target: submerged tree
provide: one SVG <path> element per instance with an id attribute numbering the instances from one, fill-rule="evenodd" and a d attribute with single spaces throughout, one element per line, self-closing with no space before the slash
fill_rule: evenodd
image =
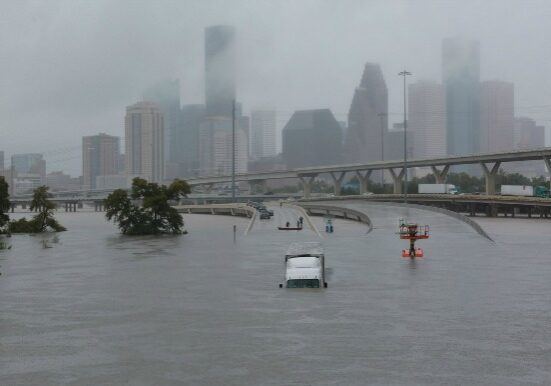
<path id="1" fill-rule="evenodd" d="M 10 222 L 9 227 L 10 232 L 15 233 L 39 233 L 51 230 L 56 232 L 65 231 L 66 229 L 55 220 L 54 215 L 56 204 L 50 201 L 48 195 L 48 186 L 40 186 L 34 190 L 33 197 L 30 208 L 31 211 L 39 211 L 30 221 L 25 218 Z"/>
<path id="2" fill-rule="evenodd" d="M 117 223 L 122 233 L 130 235 L 160 234 L 164 233 L 181 234 L 184 223 L 181 215 L 170 205 L 170 201 L 174 201 L 190 193 L 191 189 L 186 181 L 176 179 L 168 186 L 152 183 L 140 178 L 133 178 L 130 197 L 126 190 L 119 189 L 110 194 L 105 201 L 106 218 Z"/>
<path id="3" fill-rule="evenodd" d="M 7 213 L 10 207 L 9 195 L 8 190 L 8 185 L 3 176 L 0 176 L 0 233 L 4 233 L 7 225 L 9 221 L 9 217 Z"/>

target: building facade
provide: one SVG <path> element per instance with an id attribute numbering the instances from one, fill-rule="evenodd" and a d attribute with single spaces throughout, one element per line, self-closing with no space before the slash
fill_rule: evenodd
<path id="1" fill-rule="evenodd" d="M 130 176 L 138 176 L 149 181 L 160 182 L 164 180 L 164 120 L 163 115 L 158 105 L 152 102 L 143 101 L 135 104 L 126 108 L 125 127 L 125 162 L 126 174 Z"/>
<path id="2" fill-rule="evenodd" d="M 232 130 L 232 120 L 224 117 L 211 117 L 205 119 L 201 125 L 200 136 L 200 145 L 199 152 L 200 170 L 199 174 L 202 176 L 213 176 L 228 175 L 232 174 L 233 165 L 232 152 L 233 147 Z M 248 141 L 247 130 L 240 126 L 238 120 L 236 120 L 235 135 L 235 169 L 236 173 L 246 173 L 248 169 Z"/>
<path id="3" fill-rule="evenodd" d="M 206 115 L 210 117 L 232 117 L 232 103 L 236 97 L 236 82 L 235 80 L 236 66 L 235 30 L 233 26 L 222 25 L 207 27 L 205 30 L 205 86 L 206 108 Z"/>
<path id="4" fill-rule="evenodd" d="M 274 157 L 276 154 L 276 114 L 275 110 L 268 110 L 256 109 L 251 112 L 251 143 L 250 154 L 253 159 L 257 159 L 269 157 Z"/>
<path id="5" fill-rule="evenodd" d="M 38 180 L 40 184 L 44 184 L 46 175 L 46 162 L 44 159 L 42 154 L 32 153 L 28 153 L 26 154 L 16 154 L 12 155 L 11 160 L 11 165 L 14 175 L 26 174 L 27 175 L 35 175 L 39 177 L 32 177 L 33 181 Z M 27 178 L 31 178 L 30 176 Z"/>
<path id="6" fill-rule="evenodd" d="M 407 129 L 412 135 L 412 158 L 417 159 L 442 157 L 446 155 L 447 151 L 446 112 L 446 94 L 443 85 L 434 82 L 424 81 L 420 81 L 408 86 L 408 125 Z"/>
<path id="7" fill-rule="evenodd" d="M 383 159 L 383 143 L 388 123 L 388 94 L 387 87 L 380 66 L 374 63 L 366 63 L 359 87 L 355 91 L 348 115 L 348 127 L 346 131 L 345 146 L 345 161 L 351 163 L 361 162 L 378 161 Z"/>
<path id="8" fill-rule="evenodd" d="M 96 189 L 96 177 L 100 176 L 117 174 L 120 169 L 119 163 L 120 157 L 120 138 L 118 137 L 101 133 L 94 136 L 85 136 L 82 140 L 82 189 L 87 190 L 92 189 Z"/>
<path id="9" fill-rule="evenodd" d="M 446 92 L 447 118 L 447 151 L 449 156 L 455 156 L 480 153 L 480 96 L 479 92 L 480 74 L 480 65 L 479 42 L 461 38 L 449 38 L 443 40 L 442 49 L 442 69 L 443 83 Z"/>
<path id="10" fill-rule="evenodd" d="M 334 165 L 340 163 L 342 159 L 342 129 L 332 113 L 329 109 L 320 109 L 318 110 L 308 110 L 296 111 L 291 117 L 283 129 L 282 148 L 283 159 L 288 169 L 312 166 Z"/>
<path id="11" fill-rule="evenodd" d="M 149 101 L 156 103 L 162 112 L 164 120 L 164 153 L 165 161 L 171 161 L 178 158 L 178 154 L 181 150 L 176 145 L 175 138 L 181 129 L 180 124 L 180 87 L 179 80 L 165 80 L 149 87 L 143 94 L 142 100 Z"/>
<path id="12" fill-rule="evenodd" d="M 513 83 L 493 80 L 481 82 L 480 91 L 480 153 L 504 152 L 514 149 L 514 87 Z"/>

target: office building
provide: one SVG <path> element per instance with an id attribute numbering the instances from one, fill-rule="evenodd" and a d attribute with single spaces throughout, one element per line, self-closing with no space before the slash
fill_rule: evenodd
<path id="1" fill-rule="evenodd" d="M 158 105 L 152 102 L 142 101 L 126 108 L 125 127 L 125 162 L 126 174 L 130 176 L 138 176 L 149 181 L 160 182 L 164 179 L 164 122 L 163 115 Z"/>
<path id="2" fill-rule="evenodd" d="M 291 117 L 283 129 L 282 149 L 283 159 L 288 169 L 312 166 L 333 165 L 341 163 L 342 149 L 342 131 L 341 127 L 329 109 L 319 109 L 317 110 L 308 110 L 296 111 Z"/>
<path id="3" fill-rule="evenodd" d="M 208 117 L 201 123 L 199 142 L 199 164 L 200 166 L 199 175 L 204 176 L 213 176 L 228 175 L 232 174 L 233 164 L 232 151 L 233 147 L 232 128 L 232 119 L 223 117 Z M 235 125 L 235 173 L 246 173 L 248 165 L 248 128 L 242 126 L 243 120 L 236 120 Z"/>
<path id="4" fill-rule="evenodd" d="M 179 80 L 167 80 L 155 84 L 148 88 L 143 94 L 143 100 L 156 103 L 163 115 L 164 121 L 164 155 L 165 161 L 174 161 L 178 159 L 182 150 L 177 145 L 176 139 L 181 129 L 180 120 L 180 89 Z"/>
<path id="5" fill-rule="evenodd" d="M 388 111 L 388 94 L 387 87 L 380 66 L 374 63 L 366 63 L 359 87 L 355 91 L 348 115 L 348 127 L 346 131 L 345 148 L 346 163 L 360 163 L 374 161 L 379 161 L 383 159 L 383 143 L 385 132 L 387 131 Z"/>
<path id="6" fill-rule="evenodd" d="M 256 109 L 251 112 L 251 150 L 250 154 L 253 159 L 258 159 L 268 157 L 274 157 L 276 154 L 276 114 L 275 110 L 260 109 Z"/>
<path id="7" fill-rule="evenodd" d="M 235 79 L 236 67 L 235 30 L 232 26 L 222 25 L 208 27 L 205 30 L 205 85 L 206 107 L 206 115 L 210 117 L 232 117 L 232 102 L 236 97 L 236 83 Z"/>
<path id="8" fill-rule="evenodd" d="M 447 120 L 447 147 L 448 155 L 455 156 L 480 153 L 480 97 L 479 93 L 480 65 L 479 42 L 460 38 L 449 38 L 443 40 L 442 49 L 442 66 L 443 84 L 446 90 Z"/>
<path id="9" fill-rule="evenodd" d="M 484 153 L 505 152 L 514 149 L 514 127 L 515 123 L 514 114 L 514 86 L 512 83 L 494 80 L 481 82 L 480 91 L 480 152 Z"/>
<path id="10" fill-rule="evenodd" d="M 545 127 L 541 125 L 537 125 L 534 119 L 526 117 L 519 117 L 514 119 L 514 131 L 513 135 L 514 139 L 514 148 L 520 150 L 525 150 L 545 147 Z"/>
<path id="11" fill-rule="evenodd" d="M 87 190 L 92 189 L 96 189 L 96 177 L 106 175 L 117 174 L 120 169 L 119 165 L 120 155 L 120 138 L 118 137 L 101 133 L 93 136 L 85 136 L 82 140 L 82 179 L 82 189 Z"/>
<path id="12" fill-rule="evenodd" d="M 201 104 L 183 105 L 180 112 L 180 126 L 171 140 L 171 154 L 170 161 L 167 165 L 167 178 L 171 179 L 176 178 L 184 178 L 195 177 L 199 175 L 199 138 L 201 125 L 205 118 L 205 105 Z"/>
<path id="13" fill-rule="evenodd" d="M 32 153 L 26 154 L 16 154 L 12 155 L 11 160 L 11 166 L 14 173 L 14 176 L 22 174 L 29 175 L 35 175 L 32 177 L 27 175 L 28 179 L 33 179 L 33 183 L 38 180 L 40 184 L 44 184 L 46 175 L 46 162 L 44 159 L 42 154 Z"/>
<path id="14" fill-rule="evenodd" d="M 412 134 L 413 143 L 411 144 L 412 152 L 412 158 L 417 159 L 442 157 L 447 154 L 446 142 L 446 95 L 443 85 L 433 82 L 423 81 L 419 81 L 408 86 L 408 124 L 407 131 Z"/>

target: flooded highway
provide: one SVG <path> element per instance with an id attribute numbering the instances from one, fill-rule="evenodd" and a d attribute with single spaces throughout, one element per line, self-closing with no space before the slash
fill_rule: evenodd
<path id="1" fill-rule="evenodd" d="M 99 213 L 58 213 L 59 221 L 70 230 L 59 235 L 59 243 L 48 236 L 50 248 L 43 248 L 42 236 L 15 236 L 9 239 L 13 249 L 0 252 L 0 385 L 445 385 L 543 385 L 551 383 L 551 245 L 549 220 L 487 219 L 477 220 L 496 242 L 489 241 L 463 221 L 433 211 L 355 202 L 344 204 L 367 212 L 373 223 L 373 230 L 354 222 L 334 219 L 335 233 L 325 235 L 322 218 L 311 217 L 321 236 L 307 225 L 303 231 L 277 231 L 287 221 L 293 224 L 301 213 L 291 208 L 275 206 L 272 220 L 257 220 L 246 237 L 247 218 L 204 215 L 184 215 L 188 236 L 125 237 Z M 278 289 L 284 277 L 284 253 L 290 241 L 321 241 L 325 248 L 329 289 Z M 431 226 L 431 238 L 417 242 L 425 251 L 425 259 L 414 261 L 400 258 L 400 251 L 408 245 L 396 235 L 400 217 Z M 233 243 L 233 223 L 238 225 L 237 242 Z"/>

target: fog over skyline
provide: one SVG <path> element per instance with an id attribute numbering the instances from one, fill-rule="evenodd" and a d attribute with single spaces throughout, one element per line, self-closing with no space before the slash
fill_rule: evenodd
<path id="1" fill-rule="evenodd" d="M 268 106 L 276 109 L 279 130 L 296 109 L 330 108 L 338 120 L 346 121 L 349 107 L 366 62 L 380 63 L 388 87 L 389 99 L 389 125 L 402 119 L 402 79 L 396 74 L 405 68 L 414 74 L 407 81 L 430 80 L 441 81 L 441 47 L 443 38 L 456 35 L 480 41 L 481 80 L 498 79 L 515 83 L 515 115 L 531 117 L 545 127 L 549 145 L 551 122 L 551 81 L 547 75 L 551 62 L 551 2 L 542 0 L 522 1 L 425 1 L 305 0 L 299 1 L 215 0 L 193 1 L 54 0 L 48 1 L 1 1 L 0 26 L 0 48 L 3 59 L 0 64 L 0 149 L 6 152 L 7 164 L 12 153 L 40 152 L 46 156 L 48 171 L 62 170 L 74 176 L 81 174 L 81 137 L 102 132 L 124 138 L 124 108 L 140 100 L 143 90 L 157 81 L 179 78 L 182 104 L 204 103 L 204 28 L 211 25 L 228 24 L 235 27 L 238 55 L 237 100 L 243 103 L 245 114 L 249 115 L 251 108 Z"/>

